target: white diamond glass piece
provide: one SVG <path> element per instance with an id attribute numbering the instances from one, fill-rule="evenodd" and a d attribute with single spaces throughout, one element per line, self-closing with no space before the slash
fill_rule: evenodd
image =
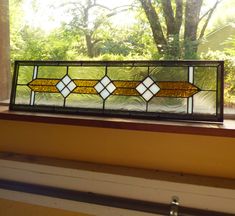
<path id="1" fill-rule="evenodd" d="M 110 94 L 105 88 L 100 94 L 103 99 L 107 99 L 105 98 L 109 97 Z"/>
<path id="2" fill-rule="evenodd" d="M 64 83 L 60 81 L 56 86 L 59 91 L 61 92 L 64 87 L 65 87 Z"/>
<path id="3" fill-rule="evenodd" d="M 143 83 L 147 88 L 151 86 L 154 82 L 150 77 L 147 77 L 143 82 Z"/>
<path id="4" fill-rule="evenodd" d="M 66 97 L 70 94 L 70 90 L 68 88 L 64 88 L 61 92 L 61 94 L 65 97 Z"/>
<path id="5" fill-rule="evenodd" d="M 160 89 L 155 83 L 154 83 L 149 89 L 154 95 L 161 90 Z"/>
<path id="6" fill-rule="evenodd" d="M 70 77 L 66 75 L 62 80 L 62 82 L 66 85 L 71 82 L 71 81 Z"/>
<path id="7" fill-rule="evenodd" d="M 95 87 L 95 88 L 99 94 L 104 88 L 104 87 L 100 82 L 96 84 Z"/>
<path id="8" fill-rule="evenodd" d="M 148 89 L 142 84 L 143 83 L 139 84 L 136 88 L 137 91 L 141 94 L 142 94 Z"/>
<path id="9" fill-rule="evenodd" d="M 153 96 L 153 94 L 148 90 L 141 96 L 147 101 L 149 101 Z"/>
<path id="10" fill-rule="evenodd" d="M 72 91 L 76 88 L 76 84 L 72 81 L 67 85 L 67 88 L 71 91 Z"/>
<path id="11" fill-rule="evenodd" d="M 101 80 L 101 82 L 105 87 L 111 82 L 109 78 L 106 76 Z"/>
<path id="12" fill-rule="evenodd" d="M 111 94 L 116 88 L 114 84 L 112 83 L 110 83 L 106 88 Z"/>

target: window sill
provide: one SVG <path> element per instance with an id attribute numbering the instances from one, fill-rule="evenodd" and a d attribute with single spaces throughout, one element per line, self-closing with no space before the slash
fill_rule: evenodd
<path id="1" fill-rule="evenodd" d="M 102 117 L 70 115 L 50 114 L 9 111 L 7 106 L 0 106 L 0 119 L 5 120 L 21 121 L 34 122 L 54 124 L 59 124 L 74 125 L 90 127 L 95 127 L 112 128 L 128 130 L 135 130 L 155 132 L 174 133 L 184 134 L 203 135 L 212 136 L 231 137 L 235 137 L 235 120 L 225 120 L 223 124 L 209 123 L 182 122 L 164 121 L 156 121 L 135 119 Z"/>

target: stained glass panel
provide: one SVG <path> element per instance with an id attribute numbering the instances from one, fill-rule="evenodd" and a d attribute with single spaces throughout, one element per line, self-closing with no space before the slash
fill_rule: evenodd
<path id="1" fill-rule="evenodd" d="M 15 110 L 36 111 L 59 112 L 78 114 L 89 114 L 136 117 L 158 119 L 171 119 L 219 121 L 223 120 L 223 61 L 89 61 L 67 62 L 59 61 L 55 62 L 31 61 L 17 61 L 15 65 L 15 71 L 12 90 L 10 109 Z"/>

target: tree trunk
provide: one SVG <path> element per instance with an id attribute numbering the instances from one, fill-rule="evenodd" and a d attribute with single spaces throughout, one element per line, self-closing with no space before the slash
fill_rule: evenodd
<path id="1" fill-rule="evenodd" d="M 166 50 L 167 42 L 164 36 L 160 21 L 158 16 L 151 2 L 151 0 L 140 0 L 141 3 L 147 17 L 150 24 L 153 35 L 153 37 L 159 53 L 162 54 L 164 54 Z"/>
<path id="2" fill-rule="evenodd" d="M 10 65 L 10 47 L 9 26 L 9 1 L 7 0 L 1 0 L 0 3 L 0 101 L 9 99 L 11 82 Z"/>
<path id="3" fill-rule="evenodd" d="M 186 1 L 185 18 L 185 23 L 184 42 L 184 58 L 187 59 L 193 59 L 197 58 L 197 54 L 198 44 L 197 38 L 198 26 L 200 18 L 199 17 L 203 1 L 204 0 L 188 0 Z"/>
<path id="4" fill-rule="evenodd" d="M 183 0 L 176 0 L 176 11 L 174 15 L 174 13 L 172 5 L 171 0 L 161 0 L 162 10 L 163 8 L 163 14 L 165 18 L 165 21 L 167 29 L 167 41 L 166 58 L 169 59 L 180 59 L 181 57 L 180 38 L 179 36 L 182 23 L 183 9 Z"/>
<path id="5" fill-rule="evenodd" d="M 86 39 L 87 53 L 89 58 L 93 58 L 95 55 L 94 49 L 94 45 L 92 41 L 92 36 L 87 34 L 85 35 Z"/>

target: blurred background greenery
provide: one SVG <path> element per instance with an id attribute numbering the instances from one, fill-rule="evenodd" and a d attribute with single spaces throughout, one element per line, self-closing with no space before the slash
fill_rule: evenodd
<path id="1" fill-rule="evenodd" d="M 198 59 L 225 60 L 225 104 L 228 109 L 227 112 L 235 112 L 235 13 L 234 15 L 235 4 L 235 0 L 154 0 L 150 1 L 146 0 L 51 0 L 44 1 L 38 0 L 10 0 L 11 55 L 12 67 L 15 60 L 87 60 L 91 59 L 98 60 L 135 60 Z"/>

